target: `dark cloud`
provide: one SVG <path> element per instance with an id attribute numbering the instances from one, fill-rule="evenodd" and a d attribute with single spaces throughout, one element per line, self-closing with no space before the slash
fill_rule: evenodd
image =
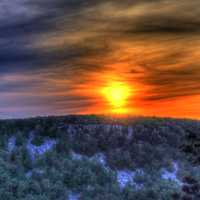
<path id="1" fill-rule="evenodd" d="M 175 98 L 182 96 L 187 96 L 196 95 L 200 94 L 200 84 L 198 81 L 200 78 L 199 70 L 199 66 L 191 70 L 188 66 L 186 67 L 183 66 L 182 69 L 181 69 L 160 70 L 152 72 L 147 75 L 146 76 L 144 80 L 145 84 L 153 86 L 153 88 L 150 92 L 149 91 L 150 95 L 144 98 L 147 100 L 157 100 Z"/>
<path id="2" fill-rule="evenodd" d="M 134 24 L 135 26 L 137 26 L 132 29 L 134 30 L 128 29 L 127 33 L 132 31 L 133 33 L 137 32 L 142 33 L 165 33 L 163 34 L 169 33 L 184 34 L 189 33 L 187 34 L 196 33 L 194 32 L 198 33 L 200 30 L 200 21 L 195 19 L 174 18 L 173 16 L 166 16 L 155 15 L 151 16 L 146 16 L 142 19 L 138 19 Z"/>
<path id="3" fill-rule="evenodd" d="M 176 7 L 172 1 L 122 1 L 98 1 L 68 0 L 64 0 L 26 1 L 28 0 L 21 1 L 15 0 L 12 4 L 4 0 L 0 8 L 1 15 L 4 20 L 0 26 L 1 49 L 0 54 L 0 58 L 1 70 L 11 71 L 15 68 L 31 69 L 46 68 L 55 61 L 59 60 L 63 61 L 68 60 L 70 56 L 76 57 L 78 61 L 79 55 L 82 57 L 84 51 L 85 57 L 93 51 L 95 55 L 95 45 L 100 39 L 101 43 L 103 37 L 107 44 L 110 38 L 106 39 L 110 33 L 110 37 L 117 35 L 126 38 L 126 34 L 134 33 L 146 33 L 150 32 L 155 33 L 162 32 L 179 33 L 199 31 L 199 13 L 195 6 L 199 5 L 198 0 L 188 4 L 186 0 L 181 3 L 176 3 Z M 82 39 L 81 41 L 74 41 L 74 46 L 68 42 L 63 43 L 61 47 L 55 45 L 54 49 L 44 49 L 38 47 L 34 47 L 38 40 L 42 37 L 46 40 L 51 40 L 50 34 L 54 34 L 56 38 L 63 34 L 63 37 L 69 37 L 74 34 L 79 34 L 89 32 L 89 40 Z M 87 42 L 93 38 L 93 45 L 88 47 Z M 97 52 L 101 51 L 105 53 L 105 48 L 100 48 Z M 4 13 L 6 8 L 10 12 Z M 187 12 L 195 12 L 192 14 Z M 165 9 L 167 5 L 169 8 Z"/>

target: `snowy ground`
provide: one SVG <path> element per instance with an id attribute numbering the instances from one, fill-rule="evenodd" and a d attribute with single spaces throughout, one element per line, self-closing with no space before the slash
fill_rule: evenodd
<path id="1" fill-rule="evenodd" d="M 29 153 L 32 159 L 34 160 L 36 156 L 38 156 L 42 155 L 48 151 L 49 151 L 56 145 L 57 141 L 52 139 L 46 138 L 43 143 L 39 146 L 33 145 L 31 142 L 35 135 L 31 135 L 28 141 L 26 146 Z M 117 175 L 117 180 L 119 185 L 122 189 L 128 184 L 135 185 L 137 188 L 138 186 L 134 181 L 134 177 L 137 171 L 137 170 L 133 171 L 129 170 L 118 170 L 116 171 Z M 90 157 L 76 153 L 73 151 L 71 151 L 71 155 L 72 159 L 76 160 L 87 159 L 91 161 L 97 162 L 102 166 L 107 169 L 109 169 L 109 167 L 107 164 L 106 160 L 106 156 L 102 153 L 98 153 L 91 157 Z M 169 171 L 163 168 L 161 172 L 162 172 L 161 177 L 163 179 L 176 182 L 179 186 L 183 183 L 177 178 L 178 166 L 177 162 L 173 161 L 173 171 Z M 16 138 L 17 137 L 13 136 L 9 138 L 7 146 L 8 151 L 10 152 L 15 148 L 16 144 Z M 72 200 L 77 200 L 77 195 L 72 194 L 71 192 L 69 199 Z M 30 177 L 32 172 L 28 173 L 27 172 L 27 177 Z M 131 128 L 130 131 L 130 135 L 132 135 L 133 134 Z"/>
<path id="2" fill-rule="evenodd" d="M 116 171 L 117 175 L 117 180 L 120 187 L 123 188 L 128 184 L 134 185 L 136 186 L 138 185 L 134 182 L 134 178 L 136 171 L 124 170 L 118 170 Z M 72 151 L 71 154 L 72 158 L 75 160 L 80 160 L 84 158 L 87 158 L 88 160 L 98 162 L 99 164 L 107 169 L 109 169 L 109 165 L 108 167 L 106 160 L 106 156 L 102 153 L 98 153 L 91 157 L 83 156 L 85 155 L 78 154 Z"/>

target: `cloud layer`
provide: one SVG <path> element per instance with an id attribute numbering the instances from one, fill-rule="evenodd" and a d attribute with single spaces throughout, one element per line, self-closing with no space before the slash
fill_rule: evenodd
<path id="1" fill-rule="evenodd" d="M 199 64 L 200 52 L 200 40 L 199 36 L 200 28 L 200 2 L 196 0 L 191 1 L 183 0 L 176 2 L 169 0 L 126 0 L 122 1 L 116 0 L 96 0 L 92 1 L 78 0 L 15 0 L 11 1 L 3 0 L 0 3 L 0 92 L 1 96 L 0 103 L 0 116 L 24 116 L 50 114 L 79 113 L 100 112 L 94 108 L 100 106 L 102 99 L 95 93 L 96 89 L 106 84 L 111 78 L 126 82 L 137 90 L 137 95 L 133 97 L 134 104 L 130 106 L 142 107 L 140 114 L 151 114 L 152 106 L 159 105 L 164 102 L 171 102 L 172 112 L 168 115 L 176 115 L 175 107 L 179 101 L 183 104 L 185 98 L 195 97 L 191 103 L 195 105 L 183 113 L 179 112 L 178 116 L 200 117 L 200 110 L 198 114 L 195 107 L 200 95 L 200 68 Z"/>

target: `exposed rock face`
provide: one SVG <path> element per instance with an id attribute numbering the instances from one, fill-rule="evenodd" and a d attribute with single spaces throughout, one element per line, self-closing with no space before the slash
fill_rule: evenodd
<path id="1" fill-rule="evenodd" d="M 96 124 L 86 125 L 68 124 L 70 125 L 65 125 L 60 128 L 65 129 L 66 133 L 71 137 L 75 136 L 77 134 L 91 134 L 91 135 L 104 133 L 105 135 L 110 133 L 111 132 L 116 132 L 114 133 L 120 136 L 124 136 L 126 139 L 131 140 L 133 137 L 134 131 L 132 126 L 119 125 L 103 124 Z"/>
<path id="2" fill-rule="evenodd" d="M 73 124 L 67 124 L 69 125 L 65 125 L 61 128 L 64 128 L 68 133 L 69 134 L 76 134 L 78 130 L 79 131 L 88 131 L 89 133 L 98 131 L 99 130 L 103 131 L 104 133 L 108 133 L 111 129 L 112 127 L 115 130 L 121 131 L 123 127 L 126 127 L 122 125 L 118 125 L 102 124 L 97 124 L 83 125 L 79 124 L 81 125 Z"/>

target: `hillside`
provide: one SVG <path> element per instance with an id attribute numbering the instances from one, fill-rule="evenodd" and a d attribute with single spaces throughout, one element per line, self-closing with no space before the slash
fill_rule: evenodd
<path id="1" fill-rule="evenodd" d="M 36 118 L 20 120 L 0 120 L 0 194 L 1 200 L 116 200 L 165 200 L 190 198 L 183 189 L 188 177 L 192 177 L 196 182 L 200 181 L 200 167 L 192 163 L 187 155 L 181 150 L 181 146 L 187 142 L 187 135 L 189 132 L 200 133 L 200 122 L 192 120 L 164 119 L 160 118 L 114 118 L 102 116 L 68 116 L 64 117 L 56 117 Z M 191 199 L 199 199 L 198 195 L 191 197 Z"/>

